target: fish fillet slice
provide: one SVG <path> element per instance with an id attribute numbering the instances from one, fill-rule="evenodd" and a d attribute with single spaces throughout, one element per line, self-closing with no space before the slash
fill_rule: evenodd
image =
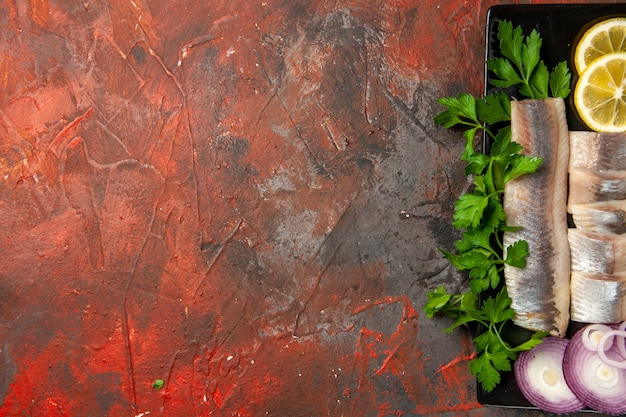
<path id="1" fill-rule="evenodd" d="M 626 272 L 626 234 L 603 233 L 588 231 L 576 228 L 573 228 L 568 230 L 568 238 L 571 255 L 571 269 L 577 271 L 605 273 L 612 274 L 610 273 Z"/>
<path id="2" fill-rule="evenodd" d="M 505 265 L 504 270 L 505 281 L 515 314 L 513 320 L 518 326 L 536 331 L 546 331 L 555 336 L 564 337 L 569 321 L 570 281 L 570 258 L 567 234 L 567 175 L 569 159 L 569 135 L 563 99 L 552 99 L 515 101 L 511 102 L 511 118 L 512 140 L 522 145 L 524 154 L 545 158 L 542 164 L 534 174 L 521 177 L 506 183 L 503 203 L 508 225 L 521 226 L 520 230 L 504 233 L 503 240 L 506 247 L 519 240 L 526 240 L 529 247 L 527 265 L 522 269 Z"/>
<path id="3" fill-rule="evenodd" d="M 571 213 L 571 206 L 574 204 L 583 204 L 601 201 L 619 200 L 626 199 L 626 171 L 618 171 L 614 170 L 606 171 L 596 171 L 586 168 L 571 166 L 569 168 L 569 192 L 568 209 Z"/>
<path id="4" fill-rule="evenodd" d="M 593 170 L 626 170 L 626 133 L 604 133 L 580 131 L 572 131 L 570 134 L 570 166 L 586 168 Z"/>
<path id="5" fill-rule="evenodd" d="M 571 320 L 588 323 L 616 323 L 626 320 L 626 273 L 610 274 L 604 274 L 592 272 L 572 271 L 571 280 Z"/>
<path id="6" fill-rule="evenodd" d="M 570 209 L 574 223 L 577 228 L 598 232 L 604 232 L 621 234 L 626 232 L 626 200 L 613 200 L 582 204 L 571 204 Z"/>

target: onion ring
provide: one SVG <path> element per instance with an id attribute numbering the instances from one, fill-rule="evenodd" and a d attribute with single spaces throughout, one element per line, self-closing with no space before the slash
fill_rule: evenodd
<path id="1" fill-rule="evenodd" d="M 598 344 L 603 334 L 613 329 L 607 325 L 601 324 L 591 324 L 582 329 L 581 340 L 584 346 L 591 351 L 598 351 Z"/>
<path id="2" fill-rule="evenodd" d="M 619 348 L 624 346 L 624 341 L 626 338 L 626 330 L 611 330 L 604 333 L 601 337 L 598 343 L 598 347 L 597 352 L 600 359 L 603 362 L 607 365 L 622 369 L 626 369 L 626 357 L 622 354 L 622 361 L 617 361 L 612 359 L 607 356 L 605 349 L 607 341 L 611 340 L 611 343 L 609 343 L 609 349 L 613 344 L 613 339 L 616 338 L 620 341 L 615 343 L 618 347 L 620 354 L 622 349 Z"/>

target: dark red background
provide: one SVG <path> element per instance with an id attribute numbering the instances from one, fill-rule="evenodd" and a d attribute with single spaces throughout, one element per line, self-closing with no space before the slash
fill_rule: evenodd
<path id="1" fill-rule="evenodd" d="M 459 159 L 464 145 L 461 134 L 433 126 L 432 117 L 441 110 L 435 99 L 465 91 L 480 95 L 482 88 L 485 20 L 488 7 L 498 2 L 485 0 L 311 1 L 16 0 L 0 2 L 0 416 L 489 416 L 504 415 L 502 410 L 482 408 L 475 400 L 475 383 L 466 366 L 473 349 L 466 333 L 442 334 L 449 322 L 428 319 L 420 312 L 428 290 L 440 284 L 461 287 L 462 279 L 439 254 L 438 247 L 450 247 L 455 237 L 451 224 L 453 202 L 469 185 Z M 506 415 L 530 415 L 538 412 L 507 411 Z M 159 378 L 165 382 L 160 390 L 151 386 Z"/>

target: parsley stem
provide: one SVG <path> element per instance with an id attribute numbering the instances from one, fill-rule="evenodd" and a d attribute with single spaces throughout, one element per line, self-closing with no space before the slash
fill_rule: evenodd
<path id="1" fill-rule="evenodd" d="M 500 254 L 503 250 L 504 249 L 504 245 L 503 245 L 501 233 L 494 233 L 494 239 L 497 245 Z"/>
<path id="2" fill-rule="evenodd" d="M 485 126 L 483 126 L 482 129 L 488 134 L 491 139 L 495 139 L 496 138 L 496 134 L 494 133 L 489 129 Z"/>
<path id="3" fill-rule="evenodd" d="M 500 343 L 506 350 L 510 352 L 514 352 L 514 351 L 509 344 L 505 341 L 503 339 L 501 335 L 502 328 L 506 322 L 502 322 L 499 327 L 500 328 L 495 328 L 494 324 L 492 329 L 491 327 L 490 331 L 496 336 Z"/>

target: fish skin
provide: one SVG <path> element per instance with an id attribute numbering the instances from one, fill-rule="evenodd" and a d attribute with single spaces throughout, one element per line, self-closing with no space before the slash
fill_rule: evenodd
<path id="1" fill-rule="evenodd" d="M 570 166 L 590 169 L 595 171 L 616 170 L 626 170 L 626 132 L 614 133 L 603 133 L 587 131 L 570 131 Z"/>
<path id="2" fill-rule="evenodd" d="M 619 234 L 626 233 L 626 200 L 611 200 L 607 201 L 602 201 L 591 203 L 572 204 L 569 206 L 575 226 L 580 229 L 598 232 L 603 232 Z"/>
<path id="3" fill-rule="evenodd" d="M 573 271 L 593 272 L 610 274 L 622 272 L 626 272 L 626 234 L 619 234 L 595 232 L 578 228 L 572 228 L 568 230 L 568 240 L 570 249 L 571 267 Z"/>
<path id="4" fill-rule="evenodd" d="M 570 132 L 569 200 L 568 208 L 576 228 L 569 230 L 568 237 L 571 261 L 570 304 L 570 316 L 573 321 L 592 323 L 611 323 L 620 322 L 626 319 L 626 133 Z"/>
<path id="5" fill-rule="evenodd" d="M 544 158 L 543 162 L 535 173 L 511 180 L 505 186 L 503 204 L 508 226 L 521 226 L 520 230 L 504 232 L 503 239 L 505 248 L 519 240 L 525 240 L 528 244 L 527 265 L 522 269 L 504 264 L 504 276 L 507 289 L 515 314 L 512 321 L 520 327 L 535 331 L 545 331 L 556 337 L 564 337 L 569 323 L 570 281 L 570 255 L 567 237 L 567 200 L 569 152 L 569 133 L 566 118 L 564 101 L 558 97 L 540 100 L 511 101 L 511 122 L 512 140 L 523 146 L 522 154 Z"/>
<path id="6" fill-rule="evenodd" d="M 595 170 L 584 167 L 569 166 L 569 189 L 568 212 L 572 211 L 571 206 L 575 204 L 584 204 L 602 201 L 619 200 L 626 199 L 626 170 L 622 171 L 618 170 Z"/>
<path id="7" fill-rule="evenodd" d="M 571 301 L 570 310 L 571 320 L 586 323 L 616 323 L 626 320 L 626 272 L 614 274 L 607 274 L 595 272 L 572 271 L 571 278 Z"/>

